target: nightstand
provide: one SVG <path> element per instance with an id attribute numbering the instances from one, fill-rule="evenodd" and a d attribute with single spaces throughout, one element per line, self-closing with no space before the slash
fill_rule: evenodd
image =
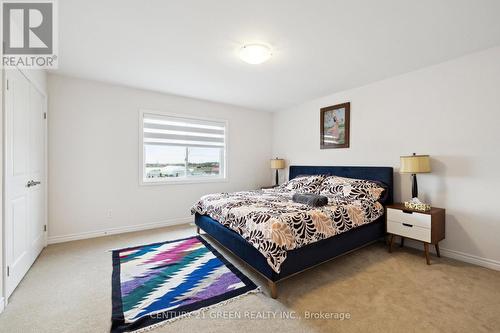
<path id="1" fill-rule="evenodd" d="M 401 246 L 404 246 L 404 238 L 407 238 L 423 242 L 427 264 L 430 265 L 429 248 L 429 243 L 435 246 L 437 256 L 440 257 L 439 242 L 445 238 L 445 209 L 432 207 L 430 211 L 424 212 L 407 209 L 402 203 L 387 205 L 386 216 L 386 232 L 390 235 L 389 242 L 389 252 L 392 252 L 394 240 L 394 236 L 401 236 Z"/>
<path id="2" fill-rule="evenodd" d="M 261 189 L 270 189 L 278 187 L 278 185 L 273 185 L 269 186 L 261 186 Z"/>

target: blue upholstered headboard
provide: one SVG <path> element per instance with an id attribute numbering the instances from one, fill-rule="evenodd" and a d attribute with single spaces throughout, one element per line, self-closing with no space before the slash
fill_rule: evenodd
<path id="1" fill-rule="evenodd" d="M 393 167 L 375 167 L 353 166 L 289 166 L 289 179 L 292 179 L 300 175 L 313 175 L 317 174 L 328 175 L 334 175 L 344 177 L 369 180 L 382 182 L 387 185 L 388 189 L 387 197 L 384 204 L 389 204 L 393 203 Z"/>

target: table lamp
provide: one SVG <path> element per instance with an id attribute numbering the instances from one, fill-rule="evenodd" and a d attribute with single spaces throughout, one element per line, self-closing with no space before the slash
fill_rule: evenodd
<path id="1" fill-rule="evenodd" d="M 276 186 L 278 185 L 279 181 L 279 177 L 278 170 L 280 169 L 284 169 L 285 167 L 285 160 L 283 159 L 275 158 L 277 159 L 272 159 L 270 160 L 271 164 L 271 169 L 275 169 L 276 171 Z"/>
<path id="2" fill-rule="evenodd" d="M 408 173 L 412 175 L 412 198 L 418 198 L 418 189 L 416 173 L 431 173 L 430 160 L 429 155 L 416 155 L 414 152 L 413 155 L 407 156 L 400 156 L 400 173 Z"/>

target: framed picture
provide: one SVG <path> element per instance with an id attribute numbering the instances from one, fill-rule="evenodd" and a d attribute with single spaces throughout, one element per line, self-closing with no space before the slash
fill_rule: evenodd
<path id="1" fill-rule="evenodd" d="M 350 102 L 327 107 L 325 107 L 320 109 L 320 149 L 341 148 L 349 148 L 350 107 Z"/>

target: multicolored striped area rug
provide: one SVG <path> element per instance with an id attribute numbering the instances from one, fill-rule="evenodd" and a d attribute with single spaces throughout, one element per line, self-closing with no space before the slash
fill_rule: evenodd
<path id="1" fill-rule="evenodd" d="M 112 296 L 112 323 L 111 332 L 123 332 L 144 331 L 162 325 L 169 321 L 194 314 L 201 310 L 225 303 L 229 300 L 248 293 L 258 291 L 257 286 L 230 263 L 201 237 L 197 236 L 189 238 L 117 250 L 113 251 Z"/>

